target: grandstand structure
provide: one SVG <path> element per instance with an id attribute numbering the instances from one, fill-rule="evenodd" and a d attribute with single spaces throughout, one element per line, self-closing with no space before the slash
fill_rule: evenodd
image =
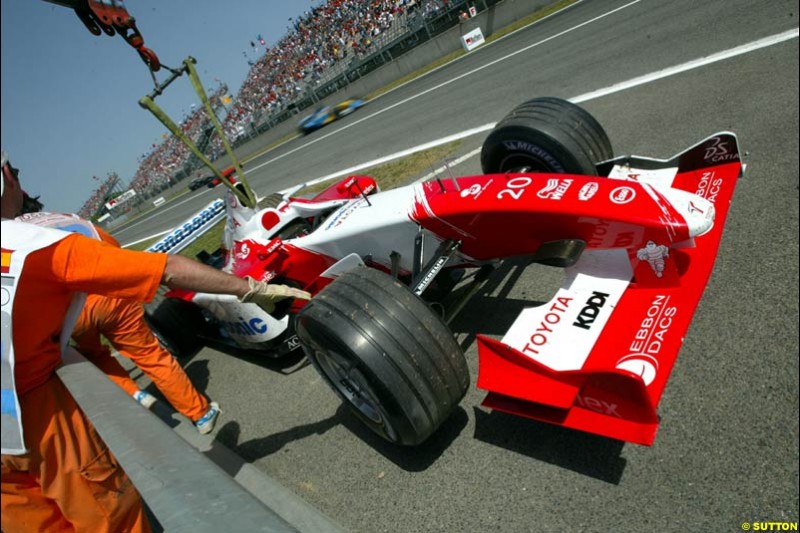
<path id="1" fill-rule="evenodd" d="M 246 79 L 235 97 L 229 94 L 227 86 L 221 85 L 209 97 L 230 143 L 235 147 L 291 118 L 305 109 L 318 105 L 321 100 L 346 88 L 353 82 L 458 24 L 470 6 L 480 13 L 503 0 L 328 0 L 293 20 L 293 28 L 253 63 Z M 82 215 L 96 220 L 109 214 L 115 217 L 154 197 L 200 168 L 200 162 L 175 136 L 167 136 L 163 142 L 155 146 L 141 159 L 139 167 L 126 189 L 136 194 L 129 201 L 108 211 L 107 204 L 114 194 L 120 194 L 119 180 L 111 187 L 105 181 L 92 195 L 81 210 Z M 203 107 L 198 107 L 180 123 L 183 130 L 209 159 L 214 160 L 223 155 L 223 145 Z"/>

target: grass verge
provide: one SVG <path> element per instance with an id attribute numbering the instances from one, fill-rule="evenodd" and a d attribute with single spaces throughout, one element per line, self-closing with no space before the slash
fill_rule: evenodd
<path id="1" fill-rule="evenodd" d="M 358 174 L 369 175 L 375 179 L 381 190 L 387 190 L 407 184 L 410 179 L 428 170 L 432 171 L 441 162 L 457 151 L 462 143 L 461 139 L 453 142 L 416 153 L 400 159 L 365 169 Z M 328 181 L 303 188 L 298 194 L 307 195 L 320 192 L 330 186 L 333 181 Z"/>

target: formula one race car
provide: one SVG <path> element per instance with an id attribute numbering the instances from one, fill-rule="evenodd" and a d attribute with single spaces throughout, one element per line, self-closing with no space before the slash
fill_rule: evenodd
<path id="1" fill-rule="evenodd" d="M 299 130 L 302 134 L 307 134 L 345 116 L 362 107 L 365 103 L 364 99 L 355 98 L 351 98 L 333 106 L 325 106 L 318 109 L 312 114 L 301 120 L 298 126 Z"/>
<path id="2" fill-rule="evenodd" d="M 502 340 L 478 335 L 479 388 L 489 391 L 483 405 L 490 408 L 634 443 L 652 444 L 658 424 L 656 408 L 713 266 L 734 187 L 743 170 L 735 134 L 719 132 L 668 160 L 613 156 L 611 145 L 601 126 L 583 109 L 557 98 L 536 98 L 517 107 L 488 135 L 480 154 L 484 175 L 433 180 L 380 192 L 373 178 L 353 175 L 310 199 L 277 195 L 269 198 L 270 207 L 247 209 L 229 192 L 223 252 L 216 260 L 228 272 L 304 288 L 315 296 L 308 302 L 284 301 L 271 313 L 226 296 L 172 291 L 149 318 L 160 338 L 177 356 L 197 349 L 203 341 L 195 334 L 278 356 L 299 345 L 332 388 L 370 428 L 390 442 L 406 445 L 420 444 L 439 427 L 466 393 L 470 378 L 464 354 L 441 316 L 442 295 L 474 294 L 470 287 L 483 282 L 500 259 L 524 256 L 537 263 L 566 268 L 566 281 L 547 304 L 524 309 Z M 443 312 L 448 319 L 465 303 L 459 299 Z"/>
<path id="3" fill-rule="evenodd" d="M 188 186 L 189 190 L 192 191 L 199 189 L 203 187 L 207 187 L 211 188 L 215 186 L 211 183 L 216 179 L 216 176 L 210 175 L 205 176 L 200 176 L 193 178 L 190 182 Z M 218 180 L 217 184 L 221 183 Z"/>
<path id="4" fill-rule="evenodd" d="M 189 190 L 193 191 L 203 187 L 214 188 L 222 183 L 221 179 L 215 175 L 200 176 L 191 180 L 188 186 Z M 223 178 L 224 177 L 235 184 L 235 177 L 233 177 L 235 170 L 232 166 L 222 171 Z"/>

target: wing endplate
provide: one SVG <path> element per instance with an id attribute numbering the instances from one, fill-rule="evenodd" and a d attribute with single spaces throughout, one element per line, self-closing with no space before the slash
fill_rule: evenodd
<path id="1" fill-rule="evenodd" d="M 634 249 L 587 251 L 573 267 L 568 268 L 565 283 L 549 303 L 524 310 L 500 342 L 479 335 L 479 368 L 478 387 L 489 392 L 483 404 L 489 408 L 629 442 L 652 445 L 658 425 L 656 409 L 714 265 L 730 203 L 742 170 L 735 135 L 720 133 L 662 164 L 677 171 L 653 174 L 654 167 L 646 170 L 661 183 L 652 183 L 658 190 L 667 187 L 688 191 L 712 203 L 716 215 L 712 229 L 688 242 L 668 248 Z M 636 175 L 636 168 L 628 167 L 625 172 Z M 661 181 L 667 175 L 668 183 Z"/>

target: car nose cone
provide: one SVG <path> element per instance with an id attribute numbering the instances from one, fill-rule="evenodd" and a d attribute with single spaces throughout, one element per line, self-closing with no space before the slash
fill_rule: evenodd
<path id="1" fill-rule="evenodd" d="M 714 224 L 715 214 L 715 208 L 713 203 L 703 197 L 678 189 L 670 189 L 662 190 L 658 190 L 667 198 L 672 205 L 683 217 L 687 225 L 690 237 L 695 237 L 700 236 L 710 231 Z"/>

